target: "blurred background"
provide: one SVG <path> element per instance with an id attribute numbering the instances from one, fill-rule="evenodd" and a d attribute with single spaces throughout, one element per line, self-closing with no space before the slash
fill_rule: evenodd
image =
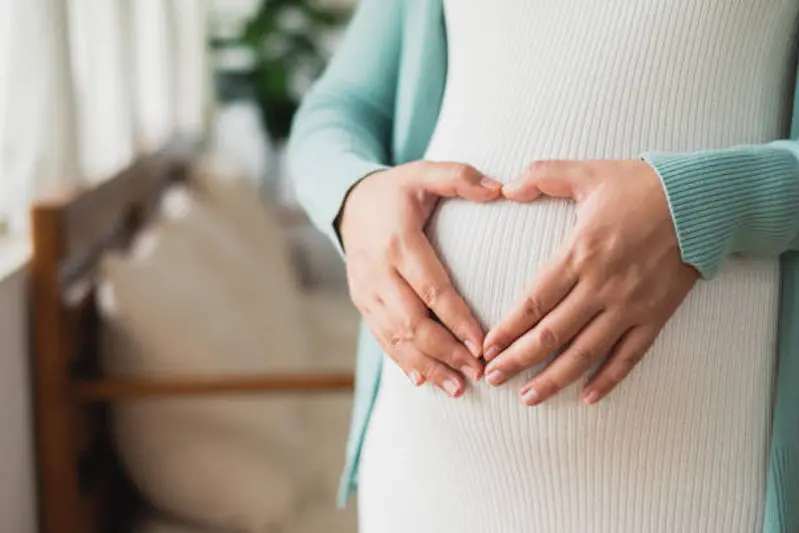
<path id="1" fill-rule="evenodd" d="M 97 274 L 101 365 L 105 374 L 149 376 L 329 372 L 348 375 L 353 369 L 358 318 L 348 299 L 343 265 L 334 248 L 311 226 L 295 202 L 283 161 L 284 146 L 299 99 L 325 66 L 352 11 L 354 0 L 0 0 L 0 406 L 0 533 L 39 532 L 37 501 L 43 487 L 38 483 L 34 402 L 36 383 L 31 374 L 32 325 L 38 318 L 29 300 L 30 206 L 37 202 L 98 187 L 178 140 L 193 146 L 190 173 L 209 193 L 202 197 L 185 187 L 165 194 L 159 215 L 126 253 L 109 253 Z M 354 533 L 355 509 L 335 510 L 338 479 L 343 463 L 352 392 L 346 389 L 309 394 L 251 395 L 153 399 L 110 404 L 113 450 L 141 503 L 118 529 L 144 533 L 223 532 L 294 533 Z"/>

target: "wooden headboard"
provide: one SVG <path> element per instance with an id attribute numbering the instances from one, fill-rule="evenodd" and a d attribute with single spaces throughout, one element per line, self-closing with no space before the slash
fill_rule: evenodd
<path id="1" fill-rule="evenodd" d="M 200 395 L 223 393 L 256 393 L 350 391 L 354 382 L 351 374 L 297 374 L 187 378 L 140 379 L 103 377 L 98 364 L 99 332 L 95 290 L 97 262 L 109 248 L 125 248 L 156 211 L 160 196 L 171 183 L 188 180 L 195 149 L 188 144 L 174 143 L 161 151 L 138 160 L 136 164 L 96 187 L 38 203 L 32 207 L 32 256 L 30 274 L 32 313 L 32 361 L 40 526 L 41 533 L 95 533 L 125 530 L 137 495 L 116 460 L 109 432 L 110 403 L 149 396 Z"/>

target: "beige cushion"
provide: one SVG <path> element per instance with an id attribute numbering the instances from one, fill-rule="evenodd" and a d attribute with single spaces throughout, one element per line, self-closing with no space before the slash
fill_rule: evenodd
<path id="1" fill-rule="evenodd" d="M 205 205 L 224 216 L 227 222 L 242 239 L 250 245 L 253 252 L 259 254 L 268 261 L 274 275 L 282 276 L 294 279 L 294 268 L 288 253 L 289 247 L 282 232 L 275 207 L 268 199 L 262 197 L 259 190 L 246 180 L 239 178 L 235 170 L 224 160 L 207 155 L 192 168 L 192 189 Z"/>
<path id="2" fill-rule="evenodd" d="M 132 533 L 238 533 L 232 529 L 224 530 L 216 528 L 209 528 L 206 526 L 190 524 L 160 516 L 155 513 L 150 513 L 139 518 L 132 529 Z"/>
<path id="3" fill-rule="evenodd" d="M 110 374 L 157 377 L 260 373 L 303 366 L 310 356 L 298 295 L 279 239 L 261 239 L 253 221 L 259 216 L 252 206 L 238 211 L 229 196 L 217 202 L 206 199 L 216 193 L 205 193 L 198 199 L 184 194 L 184 211 L 179 215 L 166 216 L 141 240 L 133 256 L 108 255 L 103 262 L 104 365 Z M 307 473 L 296 460 L 297 450 L 309 446 L 301 402 L 260 395 L 140 400 L 114 405 L 116 439 L 120 455 L 136 485 L 155 506 L 175 515 L 222 530 L 265 531 L 289 519 L 304 491 Z"/>

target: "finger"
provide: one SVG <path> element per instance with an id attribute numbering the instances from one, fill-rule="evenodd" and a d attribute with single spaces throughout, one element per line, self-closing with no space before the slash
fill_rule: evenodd
<path id="1" fill-rule="evenodd" d="M 395 345 L 389 345 L 387 353 L 397 364 L 409 378 L 416 387 L 428 382 L 432 384 L 452 398 L 460 397 L 465 390 L 465 384 L 461 375 L 419 350 L 412 343 L 402 342 Z"/>
<path id="2" fill-rule="evenodd" d="M 520 372 L 542 362 L 566 345 L 599 313 L 601 306 L 588 290 L 575 289 L 540 322 L 514 342 L 503 352 L 490 362 L 486 369 L 486 381 L 491 385 L 500 385 Z"/>
<path id="3" fill-rule="evenodd" d="M 452 398 L 458 398 L 465 392 L 465 384 L 463 376 L 431 357 L 417 350 L 413 352 L 411 359 L 414 366 L 421 369 L 422 374 L 426 377 L 427 380 L 448 396 Z"/>
<path id="4" fill-rule="evenodd" d="M 586 174 L 583 169 L 583 162 L 550 160 L 548 161 L 536 161 L 529 165 L 519 178 L 503 186 L 502 193 L 508 199 L 515 202 L 530 202 L 542 195 L 578 200 L 584 184 Z"/>
<path id="5" fill-rule="evenodd" d="M 498 198 L 501 194 L 501 183 L 483 174 L 473 167 L 465 164 L 444 162 L 423 162 L 424 171 L 409 173 L 409 185 L 416 187 L 440 197 L 459 197 L 478 202 L 486 202 Z"/>
<path id="6" fill-rule="evenodd" d="M 609 394 L 632 370 L 635 366 L 644 356 L 656 339 L 658 332 L 657 328 L 648 328 L 640 326 L 630 330 L 621 340 L 614 349 L 612 354 L 590 379 L 583 389 L 582 396 L 586 404 L 593 405 Z"/>
<path id="7" fill-rule="evenodd" d="M 419 386 L 426 382 L 431 383 L 452 398 L 456 398 L 462 395 L 465 389 L 465 385 L 462 376 L 444 364 L 424 353 L 412 343 L 401 338 L 392 333 L 391 327 L 387 326 L 378 337 L 381 346 L 388 356 L 392 358 L 409 378 L 414 386 Z"/>
<path id="8" fill-rule="evenodd" d="M 526 405 L 531 406 L 544 402 L 555 394 L 581 377 L 594 365 L 609 353 L 613 346 L 625 332 L 620 320 L 611 313 L 605 312 L 600 315 L 583 331 L 576 338 L 563 353 L 556 357 L 552 363 L 542 372 L 530 381 L 520 392 L 522 400 Z"/>
<path id="9" fill-rule="evenodd" d="M 481 357 L 482 351 L 484 332 L 466 303 L 455 290 L 447 273 L 426 237 L 420 231 L 407 239 L 407 253 L 403 254 L 403 259 L 398 267 L 398 272 L 407 282 L 424 305 L 434 313 L 446 328 L 450 330 L 468 349 L 474 357 Z"/>
<path id="10" fill-rule="evenodd" d="M 413 385 L 418 387 L 426 382 L 430 382 L 449 396 L 455 398 L 461 396 L 466 389 L 461 375 L 424 353 L 411 343 L 393 333 L 392 320 L 385 306 L 375 305 L 369 313 L 363 316 L 367 326 L 374 335 L 384 352 L 397 364 L 410 380 Z"/>
<path id="11" fill-rule="evenodd" d="M 523 335 L 529 331 L 565 298 L 569 295 L 577 282 L 577 275 L 572 270 L 566 258 L 568 247 L 564 245 L 555 260 L 537 272 L 524 297 L 517 301 L 506 316 L 487 333 L 484 342 L 484 356 L 487 361 L 491 361 Z"/>
<path id="12" fill-rule="evenodd" d="M 482 375 L 482 363 L 470 353 L 463 343 L 459 342 L 448 330 L 434 320 L 422 302 L 407 283 L 397 272 L 388 275 L 383 285 L 384 291 L 381 296 L 392 322 L 394 334 L 410 342 L 423 353 L 475 380 L 479 380 Z"/>
<path id="13" fill-rule="evenodd" d="M 421 351 L 410 343 L 404 342 L 394 346 L 389 354 L 408 376 L 421 376 L 421 380 L 417 386 L 427 381 L 452 398 L 460 397 L 465 390 L 465 384 L 461 375 Z M 415 381 L 411 377 L 412 384 Z"/>
<path id="14" fill-rule="evenodd" d="M 421 368 L 417 368 L 412 365 L 408 355 L 408 346 L 395 341 L 391 335 L 391 321 L 390 316 L 379 298 L 375 297 L 375 303 L 365 312 L 361 312 L 367 327 L 378 342 L 384 352 L 397 363 L 412 383 L 416 386 L 422 385 L 426 380 Z"/>

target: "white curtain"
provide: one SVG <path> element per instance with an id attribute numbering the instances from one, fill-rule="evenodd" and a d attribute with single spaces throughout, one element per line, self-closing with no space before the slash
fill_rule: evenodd
<path id="1" fill-rule="evenodd" d="M 175 57 L 173 44 L 174 36 L 174 6 L 170 0 L 133 0 L 131 4 L 132 10 L 134 62 L 134 107 L 136 143 L 139 152 L 155 150 L 168 141 L 175 131 L 175 109 L 176 95 L 174 87 Z"/>
<path id="2" fill-rule="evenodd" d="M 69 24 L 66 4 L 61 0 L 3 0 L 7 15 L 4 34 L 6 45 L 0 52 L 4 55 L 0 99 L 0 122 L 2 126 L 0 141 L 0 196 L 7 225 L 15 232 L 27 228 L 27 204 L 38 195 L 49 195 L 74 186 L 80 181 L 71 63 L 68 46 Z"/>
<path id="3" fill-rule="evenodd" d="M 80 148 L 80 163 L 83 176 L 90 182 L 99 181 L 112 175 L 130 162 L 133 155 L 133 139 L 130 82 L 132 78 L 127 75 L 131 65 L 128 24 L 130 18 L 128 0 L 70 0 L 71 44 L 77 102 Z"/>
<path id="4" fill-rule="evenodd" d="M 10 57 L 9 51 L 10 47 L 10 22 L 12 13 L 10 0 L 0 1 L 0 238 L 9 231 L 11 200 L 8 196 L 8 184 L 4 176 L 7 139 L 7 124 L 4 119 L 8 90 L 8 83 L 3 81 L 8 79 L 9 71 L 8 65 Z"/>
<path id="5" fill-rule="evenodd" d="M 181 136 L 194 138 L 203 135 L 208 121 L 211 86 L 208 41 L 208 11 L 207 0 L 173 0 L 175 16 L 176 90 L 177 99 L 176 112 L 176 130 Z"/>
<path id="6" fill-rule="evenodd" d="M 211 103 L 206 0 L 0 0 L 0 237 L 8 230 L 25 230 L 30 201 L 110 177 L 137 156 L 158 149 L 176 135 L 197 137 L 204 133 Z"/>

